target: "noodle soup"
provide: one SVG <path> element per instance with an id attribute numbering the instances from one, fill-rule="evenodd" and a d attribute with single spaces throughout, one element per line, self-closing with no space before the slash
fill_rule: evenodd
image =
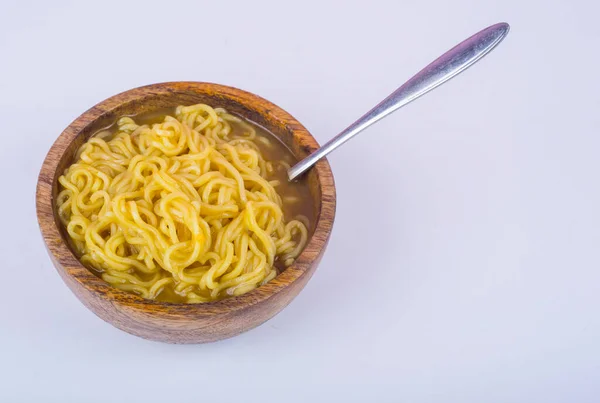
<path id="1" fill-rule="evenodd" d="M 274 137 L 261 128 L 222 109 L 199 104 L 130 117 L 123 117 L 110 127 L 99 131 L 80 147 L 73 163 L 59 179 L 58 212 L 76 254 L 89 269 L 113 286 L 151 299 L 183 303 L 207 302 L 245 293 L 269 281 L 292 263 L 306 244 L 314 217 L 308 185 L 304 180 L 288 183 L 286 169 L 296 161 L 291 153 Z"/>

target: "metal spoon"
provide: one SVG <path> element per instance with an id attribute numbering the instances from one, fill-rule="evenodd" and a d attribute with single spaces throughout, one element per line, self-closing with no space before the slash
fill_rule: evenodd
<path id="1" fill-rule="evenodd" d="M 487 28 L 472 36 L 445 53 L 414 76 L 380 103 L 312 154 L 299 162 L 288 170 L 288 175 L 290 182 L 310 168 L 319 160 L 371 125 L 407 104 L 437 87 L 468 68 L 496 47 L 508 34 L 510 27 L 507 23 L 498 23 Z"/>

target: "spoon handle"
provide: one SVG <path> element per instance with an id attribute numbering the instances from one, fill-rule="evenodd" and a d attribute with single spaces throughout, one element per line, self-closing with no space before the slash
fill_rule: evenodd
<path id="1" fill-rule="evenodd" d="M 422 70 L 355 122 L 309 156 L 299 162 L 288 170 L 288 178 L 292 180 L 307 170 L 319 160 L 371 125 L 407 104 L 437 87 L 463 71 L 482 58 L 501 42 L 508 33 L 510 28 L 507 23 L 498 23 L 487 28 L 472 36 L 445 53 Z"/>

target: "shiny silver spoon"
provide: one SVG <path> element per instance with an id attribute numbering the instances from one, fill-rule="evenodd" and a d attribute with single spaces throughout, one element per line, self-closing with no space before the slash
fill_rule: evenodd
<path id="1" fill-rule="evenodd" d="M 498 23 L 487 28 L 472 36 L 445 53 L 414 76 L 380 103 L 312 154 L 299 162 L 288 170 L 289 180 L 293 180 L 311 167 L 319 160 L 371 125 L 407 104 L 437 87 L 468 68 L 496 47 L 508 34 L 510 27 L 507 23 Z"/>

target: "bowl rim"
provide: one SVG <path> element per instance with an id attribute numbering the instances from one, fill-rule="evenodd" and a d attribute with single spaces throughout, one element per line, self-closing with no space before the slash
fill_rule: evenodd
<path id="1" fill-rule="evenodd" d="M 131 89 L 105 99 L 83 113 L 65 128 L 50 148 L 44 160 L 38 178 L 36 190 L 36 213 L 41 233 L 53 263 L 63 280 L 73 280 L 81 287 L 91 293 L 108 300 L 122 308 L 173 316 L 177 318 L 182 316 L 203 318 L 212 315 L 230 313 L 264 302 L 278 294 L 307 274 L 313 262 L 321 256 L 331 233 L 335 213 L 336 201 L 335 183 L 328 161 L 322 158 L 312 169 L 316 174 L 321 193 L 321 206 L 316 215 L 315 229 L 303 251 L 291 266 L 267 283 L 247 293 L 211 302 L 193 304 L 164 302 L 146 299 L 135 294 L 117 289 L 96 276 L 79 261 L 68 246 L 59 229 L 55 216 L 55 201 L 52 195 L 52 188 L 59 175 L 57 171 L 60 161 L 70 144 L 84 129 L 115 109 L 129 102 L 143 102 L 144 98 L 172 93 L 193 93 L 230 98 L 255 111 L 268 114 L 284 124 L 286 129 L 292 133 L 294 142 L 298 144 L 302 152 L 310 154 L 320 146 L 307 129 L 285 110 L 257 95 L 234 87 L 204 82 L 179 81 L 153 84 Z"/>

